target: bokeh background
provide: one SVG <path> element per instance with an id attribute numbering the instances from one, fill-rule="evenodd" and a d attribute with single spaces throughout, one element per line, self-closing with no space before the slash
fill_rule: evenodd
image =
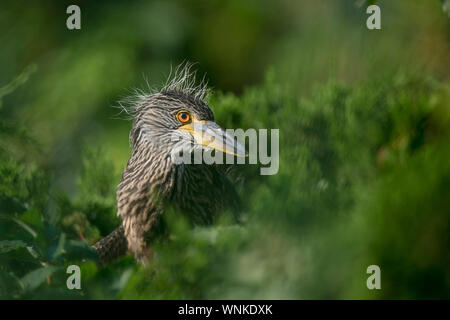
<path id="1" fill-rule="evenodd" d="M 449 1 L 433 0 L 375 1 L 381 8 L 382 30 L 366 29 L 366 1 L 358 0 L 287 1 L 249 0 L 103 1 L 15 1 L 0 3 L 0 271 L 0 297 L 20 299 L 58 298 L 113 299 L 243 298 L 250 299 L 417 299 L 450 298 L 450 106 L 449 102 L 450 46 Z M 154 242 L 154 256 L 149 266 L 141 267 L 130 256 L 99 270 L 89 245 L 114 229 L 120 223 L 115 216 L 115 189 L 130 153 L 128 138 L 131 122 L 118 115 L 118 101 L 133 94 L 133 90 L 161 86 L 172 68 L 185 61 L 193 61 L 201 79 L 204 73 L 214 91 L 209 101 L 219 124 L 227 128 L 280 128 L 280 172 L 273 176 L 260 176 L 255 166 L 240 167 L 244 182 L 240 190 L 244 205 L 244 224 L 237 226 L 225 218 L 213 227 L 191 227 L 173 211 L 166 214 L 171 236 L 168 240 Z M 65 269 L 70 263 L 82 266 L 82 290 L 67 290 Z M 81 30 L 66 29 L 66 7 L 73 3 L 81 7 Z M 381 267 L 382 290 L 367 290 L 367 267 L 373 263 Z"/>

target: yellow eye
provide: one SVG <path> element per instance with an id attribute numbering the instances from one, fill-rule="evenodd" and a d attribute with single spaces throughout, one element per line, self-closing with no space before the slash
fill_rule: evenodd
<path id="1" fill-rule="evenodd" d="M 181 111 L 177 113 L 177 118 L 180 122 L 185 124 L 190 122 L 191 120 L 191 115 L 186 111 Z"/>

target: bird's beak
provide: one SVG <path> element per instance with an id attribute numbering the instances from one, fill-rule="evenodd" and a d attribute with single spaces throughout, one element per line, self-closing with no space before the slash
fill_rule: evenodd
<path id="1" fill-rule="evenodd" d="M 215 122 L 202 120 L 198 120 L 194 118 L 191 123 L 179 127 L 180 130 L 184 130 L 190 133 L 193 137 L 196 143 L 206 147 L 237 156 L 244 157 L 248 156 L 244 146 L 241 145 L 235 138 L 235 137 L 228 133 L 218 125 Z"/>

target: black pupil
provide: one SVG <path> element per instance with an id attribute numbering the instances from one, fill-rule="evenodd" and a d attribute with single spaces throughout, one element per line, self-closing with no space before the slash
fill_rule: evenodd
<path id="1" fill-rule="evenodd" d="M 182 120 L 187 120 L 187 116 L 188 117 L 186 113 L 182 113 L 181 116 Z"/>

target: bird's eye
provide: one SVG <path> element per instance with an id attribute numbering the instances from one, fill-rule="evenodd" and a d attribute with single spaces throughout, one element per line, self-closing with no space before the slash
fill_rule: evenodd
<path id="1" fill-rule="evenodd" d="M 180 122 L 185 124 L 190 122 L 191 120 L 191 115 L 186 111 L 181 111 L 177 113 L 177 118 Z"/>

